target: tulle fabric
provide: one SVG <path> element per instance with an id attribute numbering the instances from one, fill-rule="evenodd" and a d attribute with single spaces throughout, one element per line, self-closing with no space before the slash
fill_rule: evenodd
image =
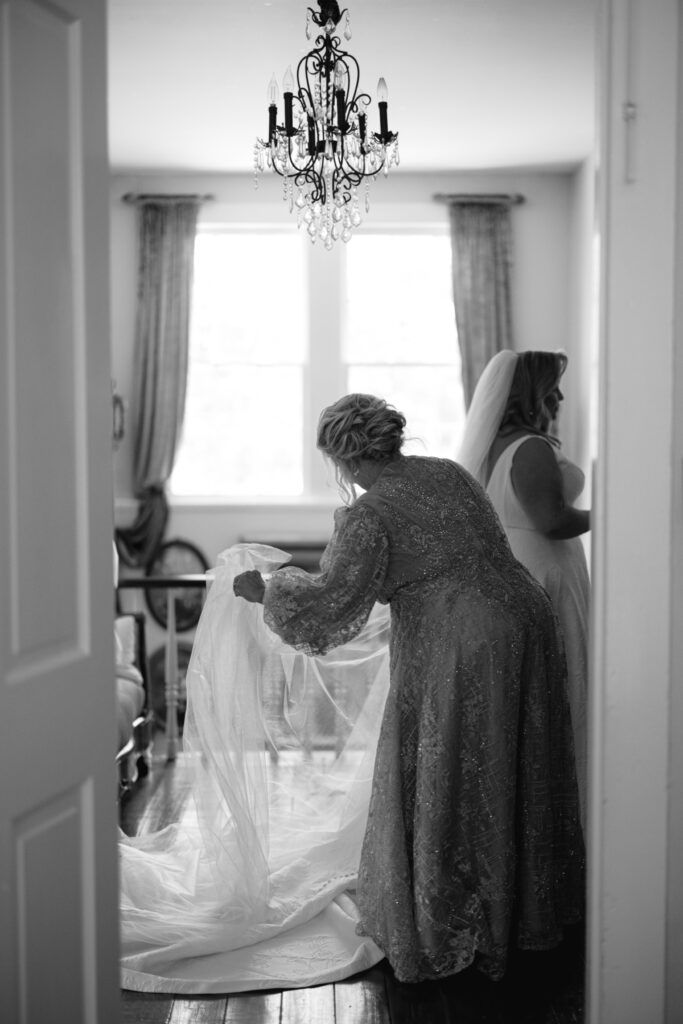
<path id="1" fill-rule="evenodd" d="M 550 538 L 538 531 L 520 503 L 512 484 L 512 465 L 516 452 L 529 439 L 527 435 L 510 444 L 501 454 L 496 462 L 487 486 L 487 492 L 501 520 L 514 555 L 531 573 L 548 593 L 560 621 L 566 652 L 568 671 L 568 690 L 573 730 L 582 824 L 585 828 L 587 792 L 587 713 L 590 580 L 584 546 L 580 537 L 561 539 Z M 573 506 L 583 490 L 585 477 L 581 469 L 569 460 L 551 442 L 546 442 L 555 456 L 562 479 L 564 501 Z"/>
<path id="2" fill-rule="evenodd" d="M 383 955 L 371 940 L 357 935 L 358 914 L 353 897 L 367 816 L 377 739 L 388 688 L 389 609 L 376 604 L 360 634 L 328 655 L 312 657 L 288 647 L 264 625 L 262 607 L 233 597 L 232 580 L 237 573 L 254 567 L 266 575 L 289 558 L 287 553 L 262 545 L 236 545 L 223 554 L 209 576 L 209 586 L 187 673 L 187 703 L 182 752 L 192 771 L 191 797 L 180 821 L 159 832 L 130 838 L 120 833 L 122 987 L 131 989 L 185 993 L 206 993 L 311 985 L 340 979 L 375 964 Z"/>

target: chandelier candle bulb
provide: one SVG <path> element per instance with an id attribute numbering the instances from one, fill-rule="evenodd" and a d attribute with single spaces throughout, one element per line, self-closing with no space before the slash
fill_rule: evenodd
<path id="1" fill-rule="evenodd" d="M 347 130 L 346 115 L 346 74 L 342 62 L 338 61 L 335 66 L 334 81 L 334 88 L 337 107 L 337 121 L 340 132 L 345 135 Z"/>
<path id="2" fill-rule="evenodd" d="M 363 154 L 366 151 L 365 146 L 367 126 L 367 108 L 369 104 L 369 99 L 362 95 L 358 100 L 358 123 L 360 150 Z"/>
<path id="3" fill-rule="evenodd" d="M 383 141 L 387 141 L 389 135 L 388 130 L 388 90 L 385 80 L 382 76 L 378 82 L 377 90 L 378 106 L 380 121 L 380 136 Z"/>
<path id="4" fill-rule="evenodd" d="M 297 130 L 293 126 L 293 101 L 294 79 L 291 67 L 290 65 L 285 73 L 283 80 L 283 90 L 285 110 L 285 131 L 287 136 L 291 137 L 297 134 Z"/>
<path id="5" fill-rule="evenodd" d="M 337 103 L 337 119 L 340 132 L 345 135 L 347 131 L 347 125 L 345 115 L 345 94 L 343 89 L 337 89 L 335 94 Z"/>
<path id="6" fill-rule="evenodd" d="M 268 135 L 269 145 L 275 142 L 277 129 L 277 103 L 279 90 L 274 74 L 271 78 L 268 89 L 269 117 L 269 130 Z"/>

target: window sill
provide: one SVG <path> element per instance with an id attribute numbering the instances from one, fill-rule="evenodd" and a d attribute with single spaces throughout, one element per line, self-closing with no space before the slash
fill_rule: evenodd
<path id="1" fill-rule="evenodd" d="M 168 496 L 168 503 L 171 508 L 187 511 L 195 510 L 227 509 L 234 510 L 255 511 L 264 510 L 268 511 L 289 510 L 300 508 L 312 511 L 319 510 L 325 511 L 337 509 L 342 503 L 341 497 L 334 495 L 328 496 L 254 497 L 195 496 L 191 497 Z"/>

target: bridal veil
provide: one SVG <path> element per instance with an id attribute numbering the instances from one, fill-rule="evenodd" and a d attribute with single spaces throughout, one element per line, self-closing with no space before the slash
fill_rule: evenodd
<path id="1" fill-rule="evenodd" d="M 485 487 L 487 462 L 490 449 L 499 429 L 507 403 L 519 354 L 509 349 L 504 349 L 496 354 L 486 365 L 477 383 L 467 415 L 466 425 L 463 438 L 456 460 L 476 478 L 481 485 Z"/>
<path id="2" fill-rule="evenodd" d="M 312 657 L 287 647 L 264 625 L 262 607 L 236 598 L 232 591 L 233 576 L 249 568 L 267 574 L 289 559 L 287 553 L 262 545 L 237 545 L 222 554 L 212 573 L 187 672 L 187 708 L 183 736 L 183 756 L 192 773 L 191 794 L 180 820 L 158 832 L 120 838 L 122 987 L 140 990 L 185 993 L 212 993 L 302 986 L 334 981 L 368 968 L 383 956 L 371 940 L 355 935 L 358 916 L 353 896 L 367 815 L 376 746 L 388 684 L 389 608 L 377 605 L 357 638 L 323 656 Z"/>

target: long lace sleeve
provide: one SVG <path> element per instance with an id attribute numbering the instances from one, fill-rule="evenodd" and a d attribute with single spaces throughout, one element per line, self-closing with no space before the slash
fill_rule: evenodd
<path id="1" fill-rule="evenodd" d="M 295 568 L 284 568 L 275 572 L 267 584 L 264 600 L 264 619 L 269 628 L 291 646 L 312 655 L 321 655 L 355 637 L 366 621 L 378 597 L 386 572 L 388 560 L 388 538 L 382 522 L 376 512 L 365 505 L 358 504 L 336 516 L 335 532 L 321 563 L 322 573 L 316 576 Z"/>

